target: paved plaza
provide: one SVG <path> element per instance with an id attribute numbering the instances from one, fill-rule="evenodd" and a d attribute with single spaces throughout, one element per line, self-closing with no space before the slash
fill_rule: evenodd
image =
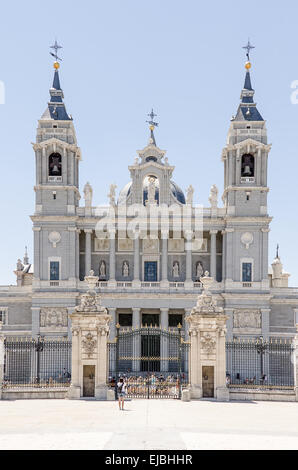
<path id="1" fill-rule="evenodd" d="M 208 400 L 185 402 L 174 400 L 135 400 L 126 402 L 126 410 L 119 411 L 117 402 L 103 402 L 91 400 L 53 400 L 32 400 L 0 401 L 0 450 L 25 449 L 48 449 L 52 450 L 69 449 L 85 450 L 90 449 L 101 450 L 144 449 L 149 450 L 190 449 L 298 449 L 298 403 L 280 402 L 219 402 Z"/>

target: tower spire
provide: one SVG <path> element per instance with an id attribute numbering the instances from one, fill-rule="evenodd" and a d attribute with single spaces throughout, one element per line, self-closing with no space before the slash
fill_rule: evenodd
<path id="1" fill-rule="evenodd" d="M 50 55 L 55 58 L 55 62 L 53 64 L 54 70 L 53 84 L 49 91 L 50 93 L 50 101 L 46 110 L 41 119 L 66 120 L 71 120 L 72 118 L 68 114 L 66 110 L 65 105 L 63 101 L 64 95 L 60 85 L 59 70 L 60 66 L 59 61 L 63 61 L 58 55 L 58 50 L 63 48 L 57 42 L 55 39 L 55 43 L 49 48 L 54 49 L 55 53 L 50 51 Z"/>
<path id="2" fill-rule="evenodd" d="M 250 50 L 256 47 L 251 45 L 249 39 L 246 46 L 242 48 L 247 50 L 246 54 L 247 60 L 245 64 L 246 73 L 245 75 L 244 86 L 241 92 L 240 98 L 241 102 L 238 108 L 237 114 L 234 120 L 237 121 L 265 121 L 257 109 L 254 100 L 254 90 L 252 87 L 251 82 L 250 71 L 251 67 L 250 56 Z"/>
<path id="3" fill-rule="evenodd" d="M 154 134 L 154 130 L 158 125 L 158 123 L 154 121 L 154 117 L 158 116 L 154 112 L 152 107 L 151 113 L 147 114 L 147 115 L 151 118 L 149 122 L 148 120 L 145 122 L 149 123 L 150 135 L 149 143 L 156 145 L 155 137 Z"/>

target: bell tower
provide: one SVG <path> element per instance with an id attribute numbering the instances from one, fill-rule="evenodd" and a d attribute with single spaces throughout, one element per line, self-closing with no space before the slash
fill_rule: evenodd
<path id="1" fill-rule="evenodd" d="M 240 97 L 240 102 L 236 115 L 232 117 L 227 139 L 227 144 L 222 151 L 222 160 L 224 164 L 224 186 L 223 201 L 226 208 L 227 225 L 224 240 L 226 251 L 226 261 L 224 265 L 224 277 L 228 286 L 229 282 L 237 283 L 241 286 L 252 286 L 255 281 L 257 286 L 268 286 L 268 236 L 270 219 L 267 210 L 267 196 L 269 189 L 267 183 L 267 168 L 268 156 L 271 146 L 267 144 L 267 133 L 265 121 L 258 110 L 254 98 L 254 91 L 251 84 L 249 52 L 253 48 L 248 41 L 247 47 L 247 61 L 244 66 L 246 70 L 244 84 Z"/>
<path id="2" fill-rule="evenodd" d="M 81 155 L 77 142 L 75 130 L 72 118 L 67 112 L 64 102 L 64 95 L 60 85 L 58 49 L 62 47 L 55 42 L 53 47 L 55 54 L 51 53 L 55 58 L 53 83 L 50 89 L 50 99 L 46 109 L 38 122 L 36 141 L 33 145 L 35 153 L 36 170 L 35 199 L 35 213 L 31 218 L 33 222 L 34 240 L 34 287 L 53 288 L 63 285 L 74 286 L 79 274 L 78 261 L 78 232 L 76 226 L 76 210 L 79 204 L 79 163 Z"/>

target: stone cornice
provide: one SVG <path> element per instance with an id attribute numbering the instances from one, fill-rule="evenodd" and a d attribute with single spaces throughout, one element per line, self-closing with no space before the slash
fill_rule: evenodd
<path id="1" fill-rule="evenodd" d="M 51 215 L 31 215 L 30 217 L 33 222 L 63 222 L 67 223 L 72 222 L 77 222 L 78 218 L 77 216 L 72 216 L 74 215 L 69 216 L 65 215 L 55 215 L 57 216 Z"/>
<path id="2" fill-rule="evenodd" d="M 75 191 L 80 197 L 80 194 L 79 190 L 76 186 L 70 185 L 60 185 L 59 183 L 56 185 L 44 183 L 45 184 L 35 185 L 34 188 L 33 188 L 35 192 L 38 190 L 54 190 L 56 191 L 60 189 L 65 190 L 70 190 Z"/>
<path id="3" fill-rule="evenodd" d="M 52 146 L 54 147 L 54 151 L 56 150 L 55 147 L 58 146 L 71 151 L 75 153 L 76 157 L 80 159 L 81 161 L 81 151 L 79 147 L 77 145 L 68 143 L 55 137 L 46 140 L 39 143 L 31 143 L 33 147 L 34 151 L 41 150 L 44 148 L 46 149 L 47 147 Z"/>
<path id="4" fill-rule="evenodd" d="M 223 195 L 225 195 L 226 192 L 231 191 L 258 191 L 269 192 L 269 187 L 259 186 L 248 186 L 240 185 L 238 186 L 228 186 L 228 187 L 224 189 Z"/>
<path id="5" fill-rule="evenodd" d="M 239 224 L 253 223 L 262 224 L 260 225 L 268 224 L 272 221 L 273 217 L 263 216 L 254 217 L 226 216 L 224 219 L 226 223 Z"/>
<path id="6" fill-rule="evenodd" d="M 222 158 L 224 158 L 227 156 L 227 152 L 234 150 L 240 149 L 248 145 L 250 145 L 256 148 L 257 149 L 262 149 L 267 151 L 268 152 L 271 150 L 272 144 L 266 144 L 262 143 L 257 140 L 251 138 L 251 137 L 234 144 L 229 144 L 223 148 L 222 153 Z"/>

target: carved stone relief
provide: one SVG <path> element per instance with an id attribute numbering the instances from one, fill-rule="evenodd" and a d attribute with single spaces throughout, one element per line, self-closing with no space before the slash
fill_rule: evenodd
<path id="1" fill-rule="evenodd" d="M 184 252 L 184 239 L 169 239 L 168 242 L 168 251 L 171 252 Z"/>
<path id="2" fill-rule="evenodd" d="M 133 251 L 133 240 L 129 238 L 125 238 L 127 239 L 118 239 L 118 251 Z"/>
<path id="3" fill-rule="evenodd" d="M 45 328 L 49 328 L 54 329 L 63 327 L 67 327 L 68 321 L 67 313 L 67 309 L 66 308 L 44 307 L 45 308 L 41 308 L 40 315 L 40 327 Z"/>
<path id="4" fill-rule="evenodd" d="M 103 239 L 99 238 L 95 238 L 94 243 L 94 251 L 109 251 L 109 239 L 105 238 Z"/>
<path id="5" fill-rule="evenodd" d="M 159 250 L 159 240 L 157 239 L 144 239 L 143 242 L 143 252 L 146 253 L 157 253 Z"/>
<path id="6" fill-rule="evenodd" d="M 233 320 L 233 324 L 234 328 L 261 328 L 261 315 L 260 311 L 256 310 L 246 310 L 242 309 L 240 310 L 236 310 L 234 311 Z"/>

